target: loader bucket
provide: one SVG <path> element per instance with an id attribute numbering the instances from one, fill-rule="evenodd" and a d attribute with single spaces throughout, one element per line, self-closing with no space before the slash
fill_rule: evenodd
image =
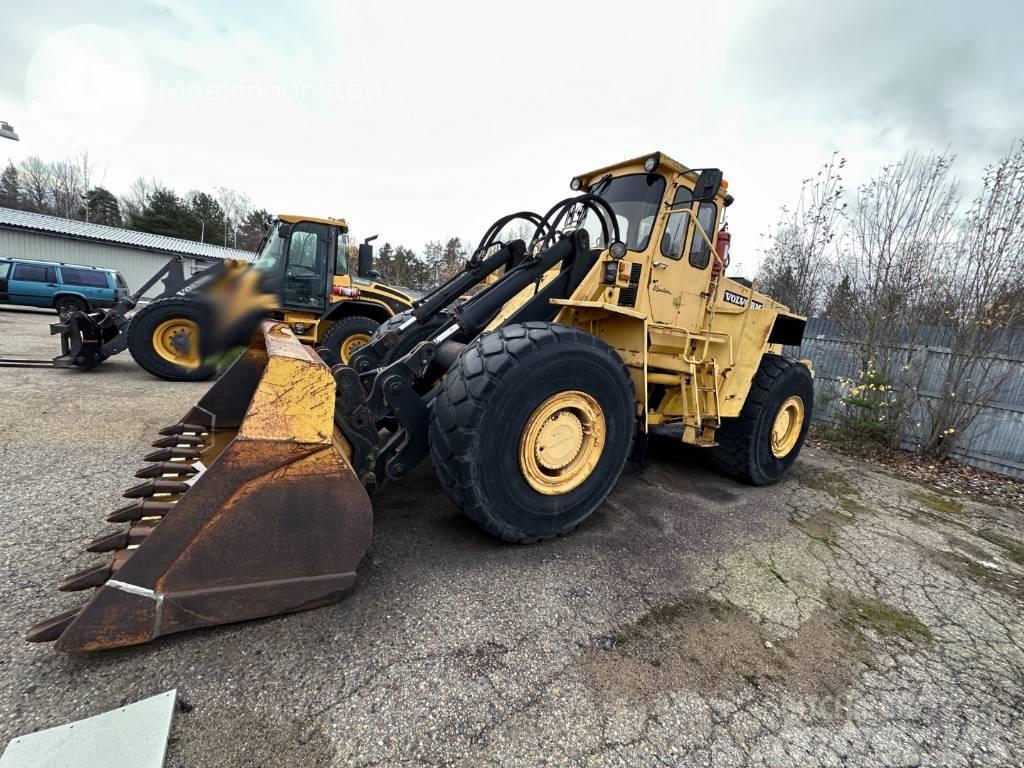
<path id="1" fill-rule="evenodd" d="M 101 536 L 89 545 L 89 551 L 114 553 L 112 559 L 70 577 L 60 586 L 64 591 L 93 590 L 85 604 L 35 625 L 26 636 L 32 642 L 55 641 L 57 650 L 90 651 L 143 643 L 165 634 L 315 608 L 337 601 L 355 583 L 357 567 L 369 545 L 372 523 L 370 499 L 348 463 L 349 446 L 333 423 L 335 383 L 328 369 L 310 349 L 301 345 L 284 323 L 264 320 L 247 350 L 179 422 L 162 430 L 146 460 L 154 462 L 137 473 L 140 483 L 124 492 L 130 502 L 107 518 L 129 527 Z"/>

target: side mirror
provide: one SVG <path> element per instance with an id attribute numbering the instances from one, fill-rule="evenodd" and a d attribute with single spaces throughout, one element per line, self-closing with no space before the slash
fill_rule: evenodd
<path id="1" fill-rule="evenodd" d="M 373 246 L 365 242 L 358 245 L 358 276 L 370 279 L 377 279 L 373 276 L 378 275 L 373 268 Z"/>
<path id="2" fill-rule="evenodd" d="M 722 170 L 715 168 L 701 170 L 696 182 L 693 194 L 693 199 L 698 202 L 709 202 L 713 201 L 721 186 L 723 178 L 723 174 Z"/>
<path id="3" fill-rule="evenodd" d="M 281 222 L 278 227 L 278 235 L 281 239 L 285 240 L 289 238 L 291 233 L 292 227 L 291 223 Z"/>

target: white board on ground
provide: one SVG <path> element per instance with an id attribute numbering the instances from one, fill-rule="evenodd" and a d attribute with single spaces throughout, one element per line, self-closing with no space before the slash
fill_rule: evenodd
<path id="1" fill-rule="evenodd" d="M 175 689 L 126 706 L 85 719 L 12 739 L 0 759 L 0 768 L 159 768 L 163 767 L 176 700 Z"/>

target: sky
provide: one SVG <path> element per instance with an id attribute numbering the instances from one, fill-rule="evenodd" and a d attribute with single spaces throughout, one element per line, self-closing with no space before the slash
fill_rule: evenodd
<path id="1" fill-rule="evenodd" d="M 882 0 L 733 0 L 728 3 L 519 0 L 514 6 L 475 2 L 395 0 L 291 3 L 113 0 L 99 4 L 52 0 L 4 9 L 0 38 L 0 117 L 16 128 L 21 142 L 0 140 L 0 165 L 36 154 L 49 161 L 88 150 L 96 181 L 121 194 L 140 175 L 180 191 L 227 186 L 273 212 L 347 217 L 354 234 L 412 246 L 453 235 L 476 241 L 493 219 L 517 209 L 543 210 L 569 193 L 568 182 L 578 173 L 659 149 L 691 167 L 721 166 L 737 201 L 728 211 L 735 275 L 753 271 L 780 206 L 795 201 L 801 184 L 837 151 L 848 159 L 844 182 L 851 188 L 908 150 L 951 150 L 968 193 L 983 169 L 1024 133 L 1024 49 L 1017 39 L 1024 24 L 1024 5 L 1017 0 L 976 0 L 971 3 Z"/>

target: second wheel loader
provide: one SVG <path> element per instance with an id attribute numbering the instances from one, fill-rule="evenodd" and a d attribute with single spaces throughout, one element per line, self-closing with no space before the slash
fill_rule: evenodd
<path id="1" fill-rule="evenodd" d="M 659 152 L 579 175 L 570 184 L 575 193 L 542 215 L 525 211 L 496 221 L 462 271 L 383 326 L 344 363 L 332 349 L 303 347 L 289 323 L 265 320 L 245 353 L 179 422 L 163 429 L 124 506 L 107 519 L 128 526 L 94 540 L 89 551 L 114 553 L 112 558 L 65 580 L 62 590 L 88 592 L 86 601 L 31 628 L 29 641 L 55 641 L 58 650 L 87 651 L 141 643 L 172 632 L 313 608 L 336 601 L 353 584 L 372 531 L 371 494 L 430 456 L 440 483 L 462 512 L 498 538 L 525 543 L 565 534 L 585 522 L 612 492 L 628 459 L 658 425 L 674 425 L 682 441 L 707 450 L 720 470 L 743 482 L 760 485 L 780 480 L 798 456 L 814 404 L 811 365 L 782 355 L 782 345 L 800 344 L 805 320 L 744 281 L 727 278 L 723 212 L 733 200 L 719 169 L 691 170 Z M 536 229 L 531 241 L 500 241 L 500 233 L 515 219 L 524 219 Z"/>
<path id="2" fill-rule="evenodd" d="M 57 367 L 92 367 L 127 347 L 135 361 L 150 374 L 169 380 L 206 380 L 215 372 L 218 356 L 234 343 L 246 344 L 259 317 L 272 316 L 287 322 L 301 342 L 328 346 L 344 361 L 368 341 L 379 325 L 413 304 L 409 296 L 377 281 L 370 239 L 359 245 L 351 243 L 346 220 L 282 214 L 274 221 L 263 242 L 255 264 L 228 259 L 185 279 L 180 261 L 173 259 L 135 294 L 110 310 L 79 312 L 63 322 L 51 325 L 51 333 L 61 334 L 62 354 L 53 361 Z M 128 317 L 141 295 L 162 279 L 165 287 L 163 294 Z"/>

